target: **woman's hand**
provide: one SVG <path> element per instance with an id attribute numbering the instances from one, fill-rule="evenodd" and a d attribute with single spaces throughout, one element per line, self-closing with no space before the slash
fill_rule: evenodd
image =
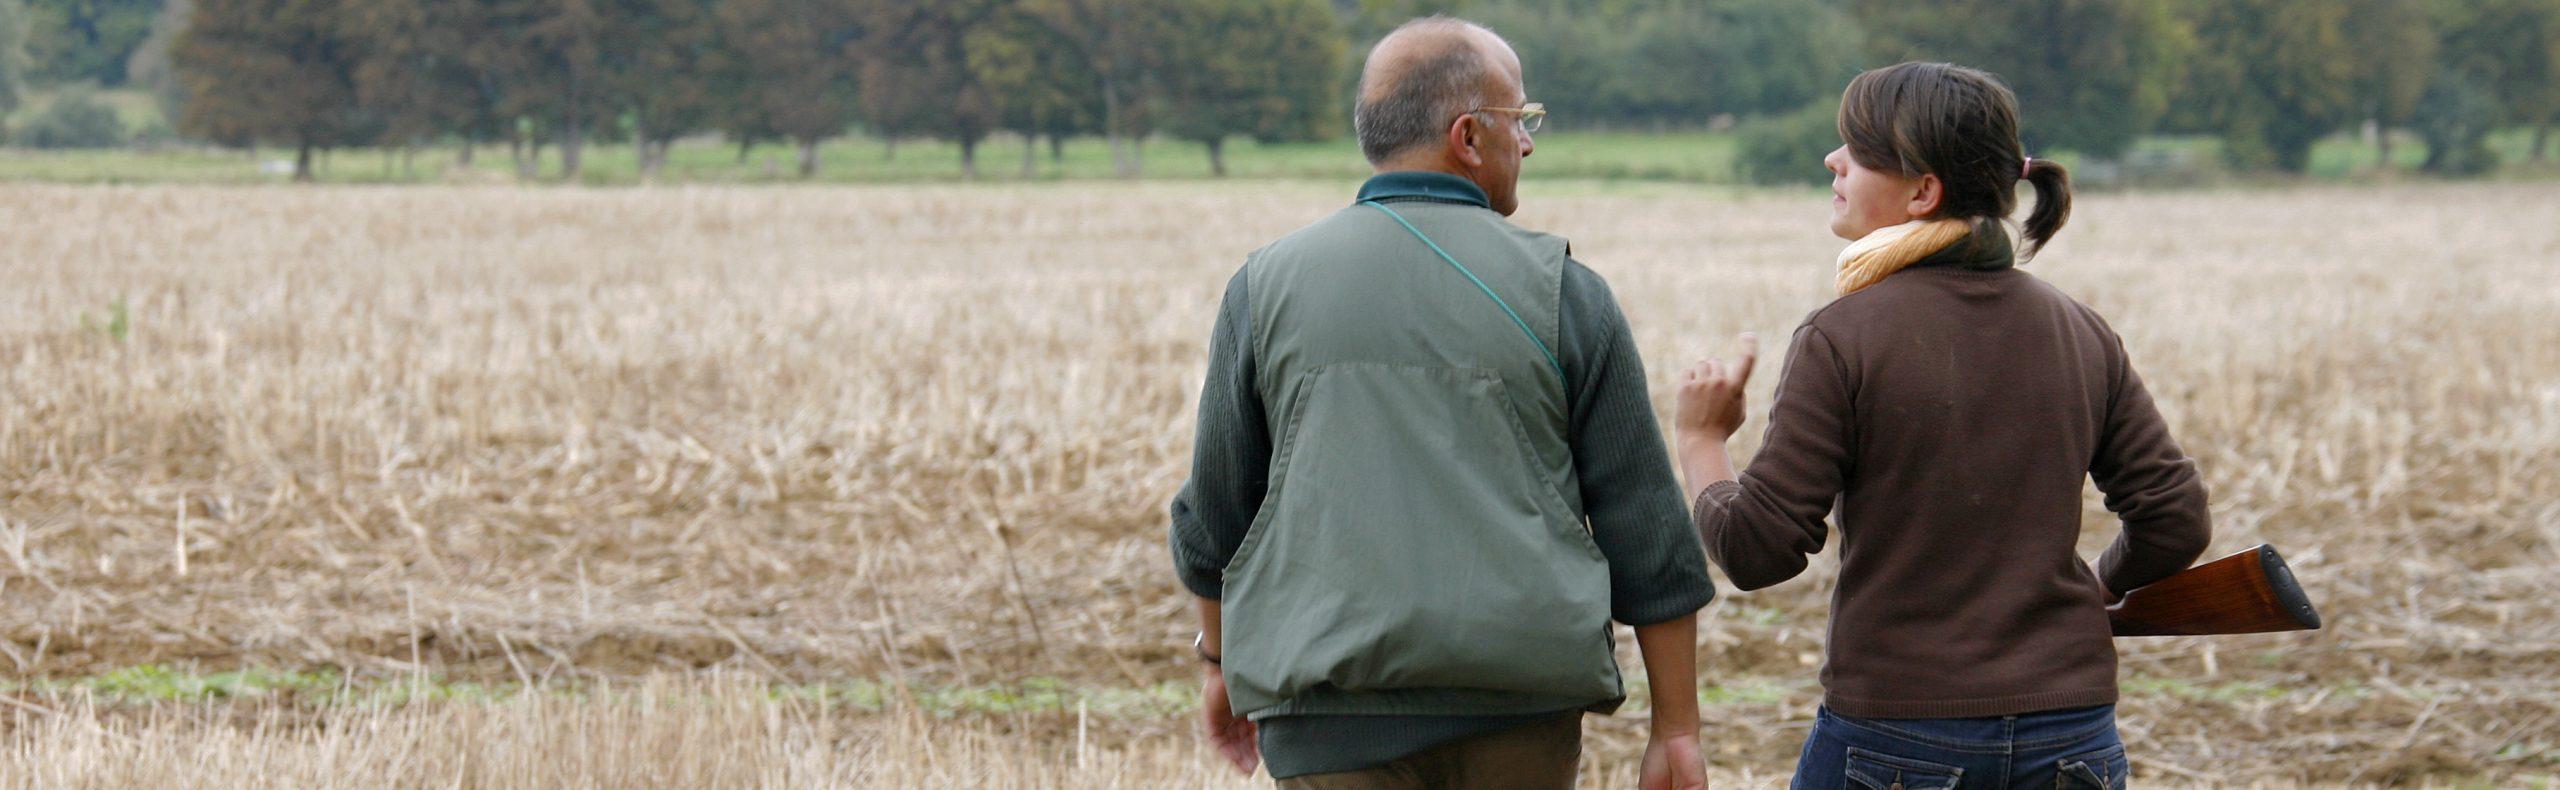
<path id="1" fill-rule="evenodd" d="M 1675 416 L 1675 430 L 1681 443 L 1696 441 L 1725 442 L 1738 430 L 1746 416 L 1744 389 L 1756 362 L 1758 343 L 1755 333 L 1745 332 L 1738 336 L 1736 358 L 1730 362 L 1720 358 L 1703 358 L 1681 373 Z"/>

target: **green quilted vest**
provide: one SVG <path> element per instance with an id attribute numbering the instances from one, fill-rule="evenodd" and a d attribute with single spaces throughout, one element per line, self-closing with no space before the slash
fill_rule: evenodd
<path id="1" fill-rule="evenodd" d="M 1607 563 L 1587 530 L 1567 437 L 1569 409 L 1556 349 L 1565 240 L 1517 228 L 1488 208 L 1448 203 L 1401 201 L 1355 205 L 1253 253 L 1246 265 L 1260 394 L 1276 440 L 1269 489 L 1246 538 L 1224 573 L 1224 669 L 1233 706 L 1255 718 L 1293 714 L 1504 714 L 1615 706 L 1623 697 L 1611 636 Z"/>

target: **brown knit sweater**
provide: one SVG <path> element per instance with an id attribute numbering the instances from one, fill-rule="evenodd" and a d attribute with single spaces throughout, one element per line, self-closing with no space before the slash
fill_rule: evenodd
<path id="1" fill-rule="evenodd" d="M 2116 699 L 2116 660 L 2100 587 L 2120 593 L 2187 568 L 2210 540 L 2205 487 L 2136 375 L 2117 335 L 2091 310 L 2013 265 L 2006 234 L 1989 225 L 1985 232 L 1812 313 L 1794 335 L 1764 443 L 1738 480 L 1707 487 L 1692 512 L 1710 557 L 1745 591 L 1797 576 L 1828 537 L 1825 516 L 1839 512 L 1842 563 L 1822 679 L 1833 711 L 1868 718 L 1984 717 L 2111 703 Z M 2084 480 L 2093 478 L 2124 530 L 2093 569 L 2076 554 Z"/>

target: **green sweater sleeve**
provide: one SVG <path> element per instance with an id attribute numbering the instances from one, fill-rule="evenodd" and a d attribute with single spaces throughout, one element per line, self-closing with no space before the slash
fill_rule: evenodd
<path id="1" fill-rule="evenodd" d="M 1239 269 L 1227 286 L 1212 334 L 1208 372 L 1200 398 L 1190 478 L 1170 505 L 1169 543 L 1178 577 L 1189 591 L 1205 599 L 1221 598 L 1224 569 L 1240 546 L 1264 499 L 1273 444 L 1255 381 L 1250 303 L 1246 291 L 1247 276 Z"/>
<path id="2" fill-rule="evenodd" d="M 1568 258 L 1560 291 L 1560 354 L 1568 384 L 1571 450 L 1593 539 L 1609 562 L 1613 618 L 1629 625 L 1646 625 L 1690 614 L 1712 600 L 1714 592 L 1698 535 L 1692 528 L 1648 394 L 1647 379 L 1630 329 L 1605 280 L 1588 268 Z"/>

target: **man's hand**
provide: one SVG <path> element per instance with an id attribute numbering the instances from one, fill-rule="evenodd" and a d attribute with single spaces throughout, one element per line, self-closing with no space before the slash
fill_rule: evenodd
<path id="1" fill-rule="evenodd" d="M 1202 598 L 1195 601 L 1202 629 L 1194 649 L 1202 650 L 1202 668 L 1206 674 L 1202 691 L 1202 710 L 1203 732 L 1215 749 L 1243 775 L 1251 776 L 1260 762 L 1256 726 L 1250 719 L 1234 714 L 1217 656 L 1206 651 L 1208 645 L 1222 645 L 1222 608 L 1219 600 Z"/>
<path id="2" fill-rule="evenodd" d="M 1649 742 L 1642 761 L 1639 783 L 1640 790 L 1704 790 L 1707 784 L 1700 747 L 1694 733 L 1666 735 L 1658 733 Z"/>
<path id="3" fill-rule="evenodd" d="M 1675 425 L 1680 441 L 1704 440 L 1718 442 L 1726 441 L 1739 429 L 1746 416 L 1744 389 L 1756 362 L 1758 343 L 1755 334 L 1747 332 L 1738 336 L 1736 359 L 1729 361 L 1719 358 L 1703 358 L 1682 372 L 1677 394 Z"/>
<path id="4" fill-rule="evenodd" d="M 1251 777 L 1259 763 L 1256 724 L 1247 718 L 1233 714 L 1222 675 L 1217 667 L 1210 666 L 1202 690 L 1204 733 L 1220 754 L 1243 775 Z"/>

